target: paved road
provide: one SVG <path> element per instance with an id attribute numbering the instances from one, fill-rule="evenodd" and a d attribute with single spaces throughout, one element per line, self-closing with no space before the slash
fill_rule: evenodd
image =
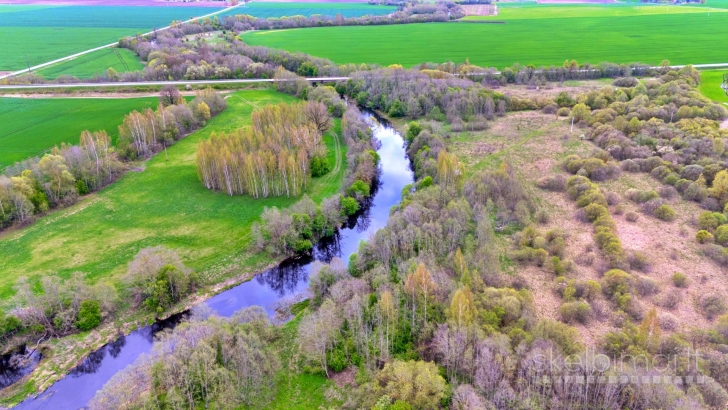
<path id="1" fill-rule="evenodd" d="M 258 83 L 272 83 L 277 80 L 272 79 L 234 79 L 230 80 L 207 80 L 185 81 L 156 81 L 134 82 L 117 82 L 95 83 L 57 84 L 38 84 L 0 85 L 0 90 L 9 89 L 53 89 L 76 88 L 124 87 L 145 86 L 182 85 L 208 85 Z M 305 80 L 312 82 L 331 82 L 348 79 L 351 77 L 310 77 Z"/>
<path id="2" fill-rule="evenodd" d="M 0 80 L 43 68 L 44 67 L 68 60 L 96 51 L 117 46 L 118 42 L 113 43 L 94 48 L 78 53 L 58 59 L 18 71 L 12 72 L 4 75 L 0 75 Z M 182 23 L 187 23 L 195 20 L 213 16 L 220 13 L 225 12 L 244 4 L 244 2 L 239 5 L 228 7 L 203 16 L 197 17 L 185 21 Z M 142 34 L 142 36 L 148 35 L 157 32 L 166 30 L 170 28 L 170 25 L 147 33 Z"/>

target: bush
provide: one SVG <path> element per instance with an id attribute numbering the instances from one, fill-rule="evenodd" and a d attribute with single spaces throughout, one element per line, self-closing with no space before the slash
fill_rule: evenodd
<path id="1" fill-rule="evenodd" d="M 553 341 L 561 350 L 565 354 L 569 355 L 578 353 L 581 349 L 579 342 L 578 344 L 579 335 L 576 329 L 565 324 L 545 319 L 538 323 L 533 332 L 534 337 Z"/>
<path id="2" fill-rule="evenodd" d="M 652 279 L 645 277 L 639 277 L 636 282 L 636 288 L 639 295 L 643 297 L 650 296 L 655 294 L 659 292 L 659 287 L 656 281 Z"/>
<path id="3" fill-rule="evenodd" d="M 683 288 L 687 287 L 687 276 L 684 274 L 680 272 L 675 272 L 672 276 L 673 285 L 679 288 Z"/>
<path id="4" fill-rule="evenodd" d="M 641 210 L 646 214 L 651 215 L 655 215 L 655 211 L 664 204 L 664 200 L 661 198 L 655 198 L 641 204 Z"/>
<path id="5" fill-rule="evenodd" d="M 658 193 L 653 190 L 646 191 L 642 191 L 634 189 L 629 189 L 626 194 L 629 199 L 635 202 L 640 203 L 644 203 L 648 201 L 659 197 Z"/>
<path id="6" fill-rule="evenodd" d="M 660 306 L 670 310 L 674 310 L 679 304 L 682 299 L 681 294 L 676 290 L 672 291 L 663 295 L 660 301 Z"/>
<path id="7" fill-rule="evenodd" d="M 704 314 L 708 319 L 712 319 L 726 312 L 726 306 L 722 296 L 717 294 L 709 294 L 704 296 L 700 299 L 699 304 Z"/>
<path id="8" fill-rule="evenodd" d="M 696 240 L 700 243 L 702 244 L 707 243 L 712 243 L 714 240 L 714 236 L 709 232 L 705 230 L 701 230 L 697 232 L 696 236 Z"/>
<path id="9" fill-rule="evenodd" d="M 641 252 L 635 251 L 629 255 L 628 260 L 631 269 L 632 269 L 644 272 L 649 272 L 651 265 L 648 260 L 646 255 Z"/>
<path id="10" fill-rule="evenodd" d="M 537 182 L 537 186 L 542 189 L 553 191 L 564 192 L 566 185 L 566 177 L 561 174 L 556 174 L 540 178 Z"/>
<path id="11" fill-rule="evenodd" d="M 636 78 L 632 77 L 621 77 L 614 80 L 613 85 L 619 87 L 634 87 L 639 84 L 639 82 Z"/>
<path id="12" fill-rule="evenodd" d="M 728 244 L 728 225 L 720 225 L 715 231 L 715 242 L 724 245 Z"/>
<path id="13" fill-rule="evenodd" d="M 317 177 L 322 176 L 326 174 L 331 170 L 331 166 L 329 162 L 328 158 L 324 157 L 316 156 L 312 157 L 310 167 L 311 167 L 312 177 Z"/>
<path id="14" fill-rule="evenodd" d="M 654 216 L 661 220 L 670 222 L 674 220 L 676 216 L 676 212 L 672 208 L 667 205 L 660 205 L 654 212 Z"/>
<path id="15" fill-rule="evenodd" d="M 628 273 L 618 269 L 611 269 L 605 273 L 602 282 L 602 289 L 605 294 L 612 297 L 622 294 L 629 294 L 633 283 L 633 277 Z"/>
<path id="16" fill-rule="evenodd" d="M 559 106 L 557 104 L 553 103 L 547 105 L 542 108 L 542 112 L 545 114 L 556 114 L 558 111 L 559 110 Z"/>
<path id="17" fill-rule="evenodd" d="M 356 180 L 347 190 L 347 195 L 354 197 L 365 197 L 365 198 L 370 196 L 370 186 L 365 182 L 361 180 Z"/>
<path id="18" fill-rule="evenodd" d="M 625 219 L 630 222 L 635 222 L 639 219 L 639 215 L 636 213 L 632 211 L 625 213 Z"/>
<path id="19" fill-rule="evenodd" d="M 570 108 L 566 107 L 562 107 L 557 111 L 557 115 L 560 117 L 567 117 L 569 116 L 571 112 Z"/>
<path id="20" fill-rule="evenodd" d="M 665 198 L 663 199 L 671 200 L 677 196 L 678 194 L 677 190 L 674 187 L 670 186 L 664 186 L 659 189 L 659 193 L 660 197 Z"/>
<path id="21" fill-rule="evenodd" d="M 586 324 L 591 318 L 593 313 L 591 306 L 587 302 L 581 301 L 569 302 L 563 304 L 560 309 L 560 314 L 563 321 L 567 323 L 580 322 L 578 323 Z"/>
<path id="22" fill-rule="evenodd" d="M 87 331 L 95 328 L 101 323 L 101 311 L 99 302 L 95 300 L 86 300 L 81 303 L 77 318 L 76 326 L 83 331 Z"/>
<path id="23" fill-rule="evenodd" d="M 312 242 L 310 240 L 306 239 L 299 239 L 293 243 L 293 248 L 294 252 L 299 253 L 307 252 L 311 250 L 313 246 Z"/>

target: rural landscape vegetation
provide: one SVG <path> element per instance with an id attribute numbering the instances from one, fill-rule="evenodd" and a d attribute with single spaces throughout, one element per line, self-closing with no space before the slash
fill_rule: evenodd
<path id="1" fill-rule="evenodd" d="M 652 1 L 387 0 L 323 2 L 12 0 L 0 10 L 0 407 L 24 409 L 542 409 L 724 409 L 728 404 L 728 87 L 728 0 Z"/>

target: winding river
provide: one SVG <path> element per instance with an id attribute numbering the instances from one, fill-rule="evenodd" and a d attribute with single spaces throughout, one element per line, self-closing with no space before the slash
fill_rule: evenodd
<path id="1" fill-rule="evenodd" d="M 357 250 L 360 240 L 366 240 L 377 230 L 386 224 L 390 208 L 400 202 L 403 187 L 413 182 L 413 175 L 405 151 L 403 139 L 388 122 L 372 112 L 362 113 L 370 123 L 375 136 L 381 143 L 379 150 L 382 171 L 379 186 L 375 188 L 371 203 L 345 225 L 334 238 L 318 244 L 311 257 L 303 259 L 288 260 L 248 281 L 208 299 L 206 303 L 220 315 L 226 317 L 243 308 L 256 305 L 263 306 L 272 316 L 277 302 L 304 292 L 308 286 L 308 276 L 314 260 L 328 262 L 334 257 L 340 257 L 345 261 Z M 80 365 L 37 397 L 27 399 L 18 405 L 16 409 L 44 409 L 65 410 L 84 408 L 94 396 L 112 376 L 135 361 L 140 355 L 151 351 L 155 335 L 162 330 L 173 327 L 187 316 L 186 312 L 137 330 L 104 346 L 92 354 Z"/>

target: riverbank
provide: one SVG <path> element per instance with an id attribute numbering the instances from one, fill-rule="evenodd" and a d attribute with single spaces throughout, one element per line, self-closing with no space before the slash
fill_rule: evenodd
<path id="1" fill-rule="evenodd" d="M 4 274 L 0 281 L 0 285 L 8 301 L 12 296 L 14 281 L 25 273 L 35 282 L 51 271 L 65 279 L 74 271 L 85 272 L 85 279 L 91 282 L 106 281 L 120 289 L 121 305 L 119 318 L 108 321 L 94 331 L 43 342 L 44 359 L 32 374 L 0 392 L 0 404 L 6 405 L 16 403 L 28 395 L 44 390 L 80 364 L 95 350 L 154 321 L 154 315 L 146 312 L 133 311 L 122 286 L 127 264 L 140 249 L 150 246 L 163 245 L 179 252 L 186 264 L 199 273 L 206 289 L 169 311 L 167 316 L 185 310 L 199 301 L 246 280 L 278 262 L 267 255 L 247 252 L 251 226 L 259 217 L 265 206 L 287 207 L 300 198 L 272 198 L 256 200 L 245 197 L 232 197 L 206 190 L 197 178 L 194 165 L 197 142 L 214 132 L 227 131 L 249 124 L 251 110 L 261 105 L 296 100 L 291 97 L 271 90 L 237 92 L 227 99 L 228 109 L 212 120 L 203 128 L 147 162 L 143 172 L 127 174 L 116 183 L 73 206 L 46 216 L 27 228 L 0 237 L 0 253 L 12 256 L 0 262 Z M 320 182 L 316 179 L 307 194 L 317 202 L 339 191 L 346 167 L 341 165 L 337 171 L 326 175 Z M 345 146 L 336 142 L 338 137 L 328 134 L 324 139 L 329 149 L 330 162 L 345 157 Z M 35 249 L 47 249 L 42 253 L 35 253 Z"/>

